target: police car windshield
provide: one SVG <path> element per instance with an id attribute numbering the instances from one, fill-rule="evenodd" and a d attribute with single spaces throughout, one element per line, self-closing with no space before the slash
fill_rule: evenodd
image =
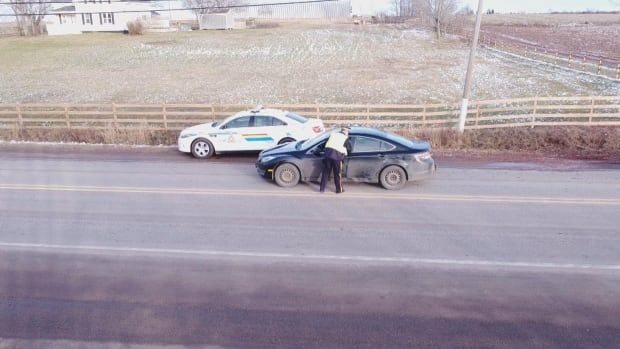
<path id="1" fill-rule="evenodd" d="M 327 138 L 332 131 L 333 130 L 328 130 L 330 131 L 326 131 L 319 135 L 311 139 L 304 141 L 299 142 L 296 146 L 297 149 L 306 150 L 311 148 Z"/>
<path id="2" fill-rule="evenodd" d="M 286 117 L 296 121 L 300 123 L 305 123 L 309 120 L 308 119 L 298 114 L 291 112 L 287 112 L 285 115 Z"/>

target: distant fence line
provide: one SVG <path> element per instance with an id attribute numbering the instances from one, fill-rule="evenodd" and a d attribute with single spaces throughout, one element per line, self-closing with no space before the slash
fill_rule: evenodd
<path id="1" fill-rule="evenodd" d="M 188 126 L 223 119 L 239 111 L 250 109 L 250 105 L 188 104 L 0 104 L 0 129 L 62 128 L 67 129 L 125 129 L 180 130 Z M 541 97 L 470 101 L 466 129 L 576 125 L 581 126 L 620 126 L 620 96 L 591 96 L 587 97 Z M 338 104 L 276 104 L 267 106 L 300 113 L 305 116 L 321 118 L 327 125 L 361 125 L 392 129 L 437 128 L 453 128 L 457 124 L 460 105 L 456 102 L 447 104 L 394 105 Z"/>
<path id="2" fill-rule="evenodd" d="M 480 39 L 480 45 L 496 49 L 503 51 L 517 54 L 524 57 L 563 66 L 574 69 L 618 79 L 620 79 L 620 61 L 619 59 L 597 55 L 587 52 L 570 52 L 554 49 L 538 44 L 526 42 L 518 39 L 511 39 L 503 37 L 498 38 L 498 36 L 491 33 L 485 33 L 483 32 Z"/>

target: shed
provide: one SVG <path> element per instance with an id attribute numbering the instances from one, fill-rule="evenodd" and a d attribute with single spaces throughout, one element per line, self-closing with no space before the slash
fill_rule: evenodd
<path id="1" fill-rule="evenodd" d="M 233 29 L 235 25 L 234 14 L 228 9 L 222 9 L 220 10 L 215 10 L 210 13 L 202 15 L 200 21 L 199 25 L 200 29 L 215 30 L 224 30 Z"/>

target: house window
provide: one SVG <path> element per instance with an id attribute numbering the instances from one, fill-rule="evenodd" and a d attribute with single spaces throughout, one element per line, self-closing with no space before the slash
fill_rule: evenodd
<path id="1" fill-rule="evenodd" d="M 102 13 L 102 24 L 114 24 L 114 18 L 113 13 Z"/>
<path id="2" fill-rule="evenodd" d="M 82 20 L 83 24 L 87 24 L 91 25 L 93 24 L 92 15 L 91 13 L 85 13 L 83 14 L 82 15 Z"/>

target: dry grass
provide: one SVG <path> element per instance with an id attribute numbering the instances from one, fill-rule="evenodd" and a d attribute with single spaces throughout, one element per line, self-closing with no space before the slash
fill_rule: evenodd
<path id="1" fill-rule="evenodd" d="M 397 132 L 407 137 L 425 140 L 430 142 L 434 150 L 474 150 L 535 152 L 568 158 L 601 159 L 620 158 L 620 128 L 594 127 L 543 127 L 527 128 L 516 128 L 472 130 L 460 135 L 453 129 L 406 131 Z M 134 130 L 116 130 L 111 128 L 104 130 L 74 129 L 0 129 L 0 140 L 11 141 L 26 141 L 107 144 L 147 145 L 175 145 L 177 140 L 178 131 L 153 130 L 146 128 Z"/>
<path id="2" fill-rule="evenodd" d="M 433 149 L 442 150 L 490 150 L 538 152 L 573 158 L 590 158 L 594 159 L 616 157 L 620 156 L 620 128 L 596 127 L 541 127 L 529 128 L 520 127 L 514 128 L 472 130 L 460 135 L 454 130 L 449 129 L 435 130 L 426 130 L 407 132 L 399 132 L 406 136 L 430 141 Z"/>
<path id="3" fill-rule="evenodd" d="M 0 129 L 0 139 L 8 141 L 58 142 L 69 143 L 110 144 L 143 145 L 170 145 L 175 144 L 178 136 L 178 131 L 173 131 L 151 130 L 147 128 L 133 130 L 101 129 L 103 130 L 85 129 L 15 129 Z"/>

